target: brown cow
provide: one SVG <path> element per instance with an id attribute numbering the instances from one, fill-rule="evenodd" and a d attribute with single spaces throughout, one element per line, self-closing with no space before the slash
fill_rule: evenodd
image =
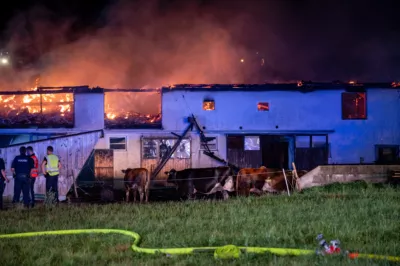
<path id="1" fill-rule="evenodd" d="M 261 192 L 266 180 L 268 179 L 268 169 L 262 165 L 260 168 L 244 168 L 239 171 L 237 175 L 236 182 L 236 195 L 242 195 L 249 196 L 250 192 L 261 194 Z"/>
<path id="2" fill-rule="evenodd" d="M 125 174 L 124 178 L 124 182 L 126 193 L 126 202 L 128 202 L 129 201 L 130 191 L 133 190 L 134 203 L 136 200 L 137 192 L 139 192 L 140 199 L 140 203 L 142 203 L 144 194 L 145 194 L 145 202 L 148 202 L 149 193 L 150 179 L 149 174 L 147 169 L 143 168 L 135 168 L 133 169 L 129 168 L 121 172 Z"/>
<path id="3" fill-rule="evenodd" d="M 286 185 L 285 177 L 281 169 L 270 169 L 269 168 L 270 172 L 268 175 L 268 179 L 266 180 L 264 185 L 262 189 L 263 192 L 269 192 L 273 193 L 286 192 L 287 190 L 287 186 L 288 185 L 290 191 L 294 190 L 296 186 L 296 182 L 293 174 L 290 170 L 285 172 L 287 181 Z"/>
<path id="4" fill-rule="evenodd" d="M 236 191 L 237 195 L 244 195 L 248 196 L 251 192 L 259 195 L 265 192 L 274 193 L 286 192 L 287 190 L 286 182 L 283 173 L 281 169 L 268 169 L 262 165 L 260 168 L 244 168 L 240 170 L 237 176 L 236 185 Z M 286 174 L 287 181 L 289 188 L 289 190 L 293 190 L 295 187 L 295 181 L 292 172 L 288 171 Z M 300 177 L 303 173 L 299 173 Z"/>

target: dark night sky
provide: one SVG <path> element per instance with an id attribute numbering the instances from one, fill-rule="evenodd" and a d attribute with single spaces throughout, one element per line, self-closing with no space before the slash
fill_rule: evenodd
<path id="1" fill-rule="evenodd" d="M 9 1 L 9 4 L 3 3 L 0 12 L 1 41 L 8 50 L 27 61 L 35 63 L 43 60 L 43 56 L 54 50 L 75 43 L 82 44 L 82 40 L 87 41 L 91 36 L 95 36 L 97 46 L 99 41 L 112 38 L 124 42 L 126 36 L 133 47 L 142 36 L 141 43 L 132 51 L 127 48 L 126 53 L 147 54 L 146 47 L 152 46 L 155 54 L 164 61 L 170 61 L 162 51 L 171 49 L 170 55 L 176 53 L 214 53 L 210 58 L 216 69 L 221 69 L 221 63 L 215 63 L 222 49 L 227 53 L 222 55 L 224 64 L 232 64 L 244 57 L 245 63 L 235 67 L 235 76 L 242 75 L 239 81 L 255 83 L 269 81 L 273 82 L 305 79 L 329 81 L 355 79 L 367 81 L 390 81 L 400 79 L 400 50 L 398 46 L 400 39 L 400 25 L 396 1 L 382 0 L 378 1 L 344 0 L 253 0 L 233 1 L 225 0 L 217 1 L 205 0 L 185 1 L 171 0 L 153 1 L 138 1 L 127 8 L 114 8 L 122 1 L 100 0 L 72 0 L 66 1 L 52 0 L 42 1 Z M 185 78 L 167 78 L 170 70 L 160 69 L 163 62 L 131 55 L 135 66 L 127 64 L 123 71 L 132 71 L 130 84 L 142 86 L 149 84 L 142 80 L 135 83 L 141 77 L 151 78 L 150 72 L 163 77 L 169 82 L 188 82 L 192 76 L 194 82 L 208 82 L 204 79 L 206 71 L 199 79 L 188 74 Z M 226 40 L 221 42 L 217 48 L 214 47 L 215 41 L 207 45 L 189 51 L 190 43 L 195 36 L 187 25 L 196 24 L 199 31 L 204 20 L 213 22 L 207 25 L 209 31 L 215 28 L 222 29 Z M 163 40 L 169 38 L 167 28 L 173 32 L 174 39 L 181 35 L 179 44 Z M 209 82 L 228 83 L 233 79 L 224 79 L 222 74 L 214 78 L 210 78 Z M 102 86 L 101 81 L 88 74 L 88 83 Z M 185 56 L 191 64 L 204 65 L 198 58 Z M 136 28 L 130 33 L 117 31 L 120 24 L 122 28 Z M 147 7 L 149 2 L 158 2 L 149 14 Z M 207 40 L 219 40 L 217 32 L 211 37 L 207 36 Z M 226 59 L 229 53 L 235 58 L 232 62 Z M 171 62 L 187 63 L 174 57 Z M 62 36 L 57 32 L 56 28 L 62 28 Z M 263 66 L 259 65 L 262 58 L 265 62 Z M 114 86 L 126 86 L 126 82 Z M 88 55 L 85 64 L 91 60 Z M 235 48 L 227 47 L 228 42 Z M 35 25 L 45 25 L 38 29 Z M 162 47 L 156 45 L 163 41 Z M 90 46 L 86 42 L 84 47 Z"/>

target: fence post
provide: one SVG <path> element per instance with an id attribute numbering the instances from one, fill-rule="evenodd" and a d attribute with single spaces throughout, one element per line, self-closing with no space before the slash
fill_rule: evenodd
<path id="1" fill-rule="evenodd" d="M 288 196 L 290 196 L 290 193 L 288 184 L 286 174 L 284 168 L 282 168 L 282 170 L 283 172 L 286 185 Z"/>
<path id="2" fill-rule="evenodd" d="M 293 172 L 295 179 L 296 190 L 299 191 L 301 191 L 301 187 L 299 181 L 299 177 L 297 171 L 296 166 L 294 162 L 292 162 Z"/>

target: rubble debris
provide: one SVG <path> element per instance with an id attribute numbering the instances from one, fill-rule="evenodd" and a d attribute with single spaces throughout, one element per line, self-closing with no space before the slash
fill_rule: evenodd
<path id="1" fill-rule="evenodd" d="M 44 113 L 34 113 L 24 112 L 20 113 L 16 112 L 6 112 L 0 111 L 0 127 L 3 128 L 28 127 L 32 126 L 43 127 L 74 127 L 74 120 L 73 113 L 48 112 Z"/>
<path id="2" fill-rule="evenodd" d="M 128 114 L 120 115 L 115 115 L 111 116 L 108 114 L 105 115 L 105 128 L 130 128 L 147 127 L 156 128 L 161 126 L 161 114 L 151 115 L 147 114 L 133 113 Z"/>

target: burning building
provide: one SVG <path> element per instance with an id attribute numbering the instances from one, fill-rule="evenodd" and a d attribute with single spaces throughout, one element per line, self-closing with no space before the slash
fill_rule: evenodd
<path id="1" fill-rule="evenodd" d="M 37 140 L 34 136 L 41 134 L 41 140 L 35 144 L 39 157 L 44 156 L 45 142 L 54 144 L 64 166 L 63 175 L 76 177 L 90 159 L 93 166 L 93 174 L 100 180 L 111 180 L 116 188 L 122 188 L 122 169 L 144 167 L 155 173 L 153 178 L 165 181 L 165 170 L 206 167 L 221 165 L 221 160 L 242 167 L 258 167 L 262 165 L 272 168 L 291 169 L 294 161 L 299 170 L 311 170 L 319 165 L 338 164 L 392 164 L 397 162 L 399 156 L 400 136 L 400 92 L 396 83 L 320 83 L 300 82 L 287 84 L 240 85 L 176 85 L 155 90 L 113 90 L 83 87 L 61 88 L 42 88 L 27 92 L 4 92 L 0 94 L 0 114 L 1 124 L 0 135 L 30 136 L 18 142 L 27 142 Z M 161 97 L 160 113 L 140 114 L 135 107 L 135 94 L 155 93 Z M 207 148 L 202 142 L 198 130 L 189 131 L 186 135 L 180 136 L 188 127 L 188 117 L 196 117 L 200 129 L 209 137 Z M 17 145 L 1 149 L 1 156 L 6 157 L 7 169 L 18 147 L 17 143 L 7 143 Z M 179 145 L 169 160 L 160 169 L 159 162 L 177 141 Z"/>

